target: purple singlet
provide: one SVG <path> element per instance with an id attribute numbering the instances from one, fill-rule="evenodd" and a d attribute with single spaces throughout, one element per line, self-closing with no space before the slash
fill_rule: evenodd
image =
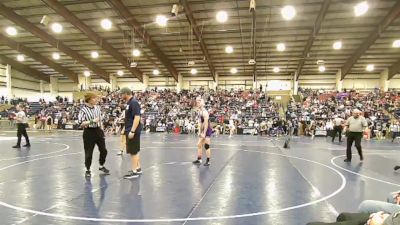
<path id="1" fill-rule="evenodd" d="M 210 121 L 208 119 L 208 127 L 206 133 L 206 137 L 211 137 L 212 133 L 213 133 L 212 130 Z M 201 115 L 200 117 L 201 123 L 204 123 L 204 117 Z"/>

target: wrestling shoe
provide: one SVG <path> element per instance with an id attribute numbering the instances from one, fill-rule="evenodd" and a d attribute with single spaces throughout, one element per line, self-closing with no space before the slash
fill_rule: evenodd
<path id="1" fill-rule="evenodd" d="M 104 175 L 109 175 L 110 173 L 110 172 L 107 168 L 103 166 L 104 167 L 100 167 L 99 170 L 100 171 L 102 171 Z"/>
<path id="2" fill-rule="evenodd" d="M 198 159 L 194 161 L 191 163 L 198 165 L 202 163 L 202 160 L 200 159 Z"/>
<path id="3" fill-rule="evenodd" d="M 123 177 L 125 179 L 132 179 L 140 177 L 138 176 L 140 175 L 132 171 L 129 171 L 128 174 Z"/>

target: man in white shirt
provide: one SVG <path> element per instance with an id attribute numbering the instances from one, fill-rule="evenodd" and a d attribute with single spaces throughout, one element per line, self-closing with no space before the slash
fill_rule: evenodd
<path id="1" fill-rule="evenodd" d="M 390 129 L 392 134 L 392 143 L 396 137 L 397 137 L 400 130 L 399 122 L 397 121 L 398 122 L 394 122 L 390 125 Z"/>
<path id="2" fill-rule="evenodd" d="M 363 156 L 362 152 L 361 141 L 363 134 L 363 132 L 368 125 L 366 119 L 362 116 L 361 115 L 361 111 L 357 109 L 356 108 L 353 112 L 353 116 L 349 118 L 348 119 L 346 123 L 347 128 L 348 132 L 347 139 L 347 148 L 346 152 L 347 158 L 343 161 L 347 162 L 351 162 L 352 157 L 351 148 L 354 141 L 359 154 L 361 163 L 363 160 Z"/>
<path id="3" fill-rule="evenodd" d="M 334 120 L 333 121 L 333 129 L 334 127 L 332 138 L 332 142 L 334 142 L 337 132 L 339 136 L 339 142 L 342 142 L 341 137 L 342 139 L 342 133 L 344 120 L 340 117 L 339 116 L 335 116 Z"/>
<path id="4" fill-rule="evenodd" d="M 25 137 L 26 143 L 23 147 L 28 147 L 29 149 L 30 145 L 31 147 L 28 135 L 26 131 L 27 124 L 27 120 L 26 115 L 24 111 L 24 107 L 19 105 L 17 105 L 16 108 L 18 112 L 16 115 L 16 121 L 18 130 L 17 133 L 18 140 L 17 144 L 12 148 L 21 148 L 21 137 L 22 135 Z"/>

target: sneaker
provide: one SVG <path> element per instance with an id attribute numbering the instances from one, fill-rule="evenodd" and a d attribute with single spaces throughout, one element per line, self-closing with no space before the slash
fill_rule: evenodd
<path id="1" fill-rule="evenodd" d="M 30 144 L 27 144 L 23 145 L 23 147 L 31 147 L 31 145 Z"/>
<path id="2" fill-rule="evenodd" d="M 363 156 L 360 156 L 360 161 L 363 162 L 364 158 Z"/>
<path id="3" fill-rule="evenodd" d="M 196 164 L 197 164 L 197 165 L 202 163 L 202 162 L 201 158 L 200 160 L 198 159 L 196 160 L 191 163 Z"/>
<path id="4" fill-rule="evenodd" d="M 138 176 L 140 175 L 132 171 L 129 171 L 128 174 L 123 177 L 125 179 L 132 179 L 140 177 Z"/>
<path id="5" fill-rule="evenodd" d="M 21 148 L 21 146 L 20 145 L 16 145 L 11 148 Z"/>
<path id="6" fill-rule="evenodd" d="M 211 165 L 210 161 L 206 161 L 204 164 L 204 166 L 210 166 Z"/>
<path id="7" fill-rule="evenodd" d="M 136 171 L 137 174 L 141 175 L 143 172 L 141 168 L 138 168 Z"/>
<path id="8" fill-rule="evenodd" d="M 400 169 L 400 165 L 399 167 L 398 165 L 394 167 L 394 169 L 395 171 Z"/>
<path id="9" fill-rule="evenodd" d="M 123 151 L 121 151 L 117 153 L 117 156 L 119 156 L 123 155 Z"/>
<path id="10" fill-rule="evenodd" d="M 85 173 L 85 177 L 91 177 L 91 171 L 87 170 Z"/>
<path id="11" fill-rule="evenodd" d="M 105 175 L 109 175 L 110 173 L 110 172 L 107 168 L 103 166 L 104 167 L 99 168 L 99 171 L 102 171 Z"/>
<path id="12" fill-rule="evenodd" d="M 344 162 L 351 162 L 351 160 L 349 159 L 345 159 Z"/>

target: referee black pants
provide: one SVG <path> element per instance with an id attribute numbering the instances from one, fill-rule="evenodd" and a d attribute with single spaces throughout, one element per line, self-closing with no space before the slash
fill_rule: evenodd
<path id="1" fill-rule="evenodd" d="M 21 144 L 21 140 L 22 136 L 24 136 L 26 141 L 26 144 L 29 145 L 30 145 L 30 143 L 28 135 L 26 129 L 26 124 L 20 123 L 18 123 L 17 126 L 17 138 L 18 136 L 17 146 L 20 146 Z"/>
<path id="2" fill-rule="evenodd" d="M 348 133 L 347 142 L 347 147 L 346 151 L 347 159 L 350 160 L 351 160 L 352 156 L 352 152 L 351 150 L 353 142 L 354 142 L 361 160 L 363 159 L 362 149 L 361 144 L 362 134 L 364 133 L 360 132 L 350 132 Z"/>
<path id="3" fill-rule="evenodd" d="M 92 162 L 92 158 L 93 152 L 95 145 L 97 145 L 99 150 L 100 154 L 99 162 L 100 166 L 103 166 L 106 160 L 107 152 L 107 148 L 106 150 L 104 131 L 99 128 L 85 128 L 83 134 L 83 138 L 85 154 L 85 165 L 87 170 L 91 170 L 90 169 Z"/>
<path id="4" fill-rule="evenodd" d="M 342 126 L 334 126 L 334 128 L 332 138 L 332 142 L 334 142 L 337 132 L 339 135 L 339 142 L 341 142 L 342 134 Z"/>

